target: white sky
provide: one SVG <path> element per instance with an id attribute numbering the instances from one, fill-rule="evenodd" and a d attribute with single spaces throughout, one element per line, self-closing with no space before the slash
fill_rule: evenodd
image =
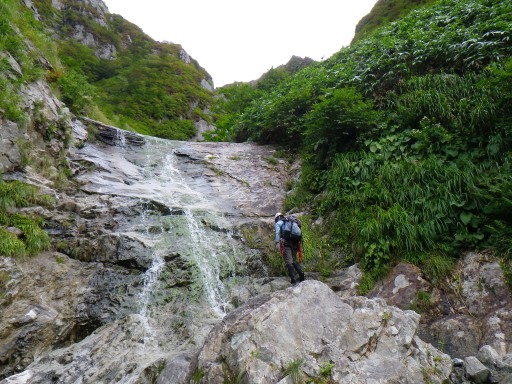
<path id="1" fill-rule="evenodd" d="M 349 44 L 353 37 L 357 22 L 370 11 L 378 0 L 179 0 L 103 0 L 107 5 L 111 13 L 120 14 L 124 18 L 140 27 L 143 31 L 157 41 L 167 41 L 179 44 L 211 75 L 216 88 L 238 80 L 245 82 L 258 79 L 261 75 L 270 69 L 286 63 L 294 55 L 302 57 L 307 56 L 317 61 L 327 58 Z"/>

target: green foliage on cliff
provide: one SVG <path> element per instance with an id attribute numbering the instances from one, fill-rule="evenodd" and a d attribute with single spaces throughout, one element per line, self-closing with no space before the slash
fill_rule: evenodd
<path id="1" fill-rule="evenodd" d="M 243 110 L 247 108 L 252 101 L 264 95 L 288 80 L 296 73 L 315 62 L 312 59 L 293 56 L 287 64 L 271 69 L 265 73 L 257 80 L 251 83 L 238 83 L 230 84 L 216 90 L 217 98 L 212 108 L 214 112 L 216 131 L 209 131 L 204 134 L 205 139 L 212 141 L 245 141 L 248 137 L 247 127 L 242 124 L 238 124 L 239 116 Z"/>
<path id="2" fill-rule="evenodd" d="M 42 55 L 51 63 L 57 62 L 57 56 L 55 46 L 51 39 L 41 26 L 27 10 L 25 5 L 18 0 L 5 0 L 0 3 L 0 113 L 8 119 L 18 122 L 23 122 L 28 119 L 21 107 L 19 92 L 23 84 L 42 78 L 46 72 L 45 63 L 41 59 Z M 12 62 L 18 63 L 13 68 Z M 27 39 L 32 48 L 27 45 Z"/>
<path id="3" fill-rule="evenodd" d="M 100 10 L 82 2 L 68 0 L 60 10 L 52 6 L 51 0 L 33 0 L 36 13 L 19 0 L 5 0 L 0 5 L 0 69 L 0 108 L 8 119 L 19 121 L 26 119 L 17 96 L 21 85 L 45 76 L 60 94 L 61 98 L 74 113 L 87 115 L 127 129 L 150 135 L 173 139 L 188 139 L 196 134 L 194 122 L 206 117 L 203 112 L 213 102 L 213 93 L 201 85 L 202 81 L 210 78 L 195 60 L 189 58 L 178 44 L 155 42 L 139 28 L 118 15 L 102 15 Z M 15 73 L 5 76 L 6 72 L 12 72 L 11 58 L 21 65 L 21 74 Z M 86 37 L 89 45 L 82 44 L 75 39 L 79 35 Z M 51 66 L 44 64 L 45 59 L 49 59 Z M 101 55 L 102 51 L 115 53 Z"/>
<path id="4" fill-rule="evenodd" d="M 369 14 L 363 17 L 357 24 L 353 41 L 354 42 L 360 39 L 374 30 L 382 26 L 386 25 L 403 17 L 413 10 L 419 7 L 435 3 L 438 0 L 379 0 L 374 6 Z"/>
<path id="5" fill-rule="evenodd" d="M 512 117 L 512 3 L 498 0 L 463 0 L 456 2 L 442 0 L 430 6 L 411 11 L 402 19 L 378 29 L 321 63 L 313 64 L 269 89 L 244 100 L 242 112 L 231 116 L 230 137 L 266 143 L 276 143 L 300 150 L 303 162 L 301 183 L 287 199 L 287 208 L 307 209 L 325 218 L 324 230 L 329 233 L 329 244 L 348 259 L 360 262 L 366 272 L 365 289 L 394 263 L 404 259 L 421 266 L 433 281 L 441 281 L 462 251 L 469 249 L 493 249 L 506 258 L 512 257 L 511 173 Z"/>
<path id="6" fill-rule="evenodd" d="M 40 205 L 47 206 L 52 203 L 52 199 L 48 196 L 39 194 L 39 190 L 35 187 L 17 181 L 9 182 L 0 181 L 0 255 L 7 256 L 18 256 L 32 255 L 48 248 L 50 244 L 50 240 L 48 234 L 42 229 L 43 223 L 41 219 L 35 216 L 30 216 L 12 213 L 12 209 L 26 207 L 33 205 Z M 21 236 L 17 236 L 6 228 L 16 228 L 21 231 Z"/>
<path id="7" fill-rule="evenodd" d="M 118 15 L 111 15 L 107 20 L 107 26 L 100 25 L 90 17 L 84 17 L 84 10 L 75 3 L 76 7 L 71 7 L 62 12 L 62 22 L 65 27 L 63 39 L 59 44 L 62 59 L 68 68 L 81 72 L 96 89 L 96 103 L 112 123 L 126 129 L 164 138 L 186 140 L 196 133 L 194 122 L 200 117 L 195 111 L 200 111 L 209 106 L 213 99 L 213 94 L 201 85 L 202 80 L 208 78 L 208 74 L 192 59 L 188 64 L 182 59 L 183 52 L 181 46 L 175 44 L 155 42 L 133 24 L 128 22 Z M 91 48 L 82 45 L 65 35 L 72 33 L 72 28 L 77 23 L 85 26 L 87 31 L 93 35 L 98 42 L 115 48 L 117 52 L 114 58 L 102 59 L 95 56 Z M 95 10 L 91 9 L 89 13 L 94 14 Z"/>

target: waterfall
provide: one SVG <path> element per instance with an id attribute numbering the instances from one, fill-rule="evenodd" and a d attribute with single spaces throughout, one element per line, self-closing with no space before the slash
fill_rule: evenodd
<path id="1" fill-rule="evenodd" d="M 232 230 L 224 207 L 219 207 L 212 195 L 211 186 L 197 173 L 202 171 L 194 168 L 196 163 L 192 162 L 185 171 L 176 152 L 189 144 L 146 137 L 144 146 L 133 147 L 124 143 L 121 134 L 116 134 L 116 146 L 89 146 L 81 151 L 83 157 L 97 164 L 97 171 L 92 171 L 83 179 L 86 183 L 83 189 L 93 192 L 131 198 L 140 213 L 122 225 L 118 231 L 131 239 L 135 239 L 142 244 L 147 251 L 146 269 L 141 276 L 141 282 L 134 311 L 141 320 L 142 344 L 135 339 L 131 353 L 133 360 L 151 361 L 179 347 L 179 336 L 189 318 L 188 312 L 193 311 L 195 321 L 215 323 L 226 315 L 229 304 L 229 290 L 223 283 L 236 275 L 239 243 L 232 236 Z M 124 377 L 124 383 L 135 383 L 141 372 L 137 370 Z M 175 275 L 184 274 L 178 285 L 185 284 L 185 288 L 168 287 Z M 167 301 L 180 300 L 176 308 L 167 306 Z M 177 270 L 172 262 L 177 260 L 181 269 Z M 144 367 L 147 362 L 139 365 Z"/>
<path id="2" fill-rule="evenodd" d="M 145 318 L 149 318 L 152 295 L 158 287 L 160 275 L 165 264 L 164 257 L 171 250 L 190 264 L 194 281 L 191 290 L 199 298 L 206 302 L 217 316 L 221 317 L 226 314 L 228 295 L 222 279 L 232 277 L 236 272 L 236 248 L 233 244 L 230 227 L 223 211 L 209 198 L 203 195 L 208 186 L 198 184 L 199 174 L 183 175 L 179 167 L 176 150 L 187 143 L 150 138 L 146 138 L 146 145 L 134 149 L 120 144 L 114 147 L 107 147 L 108 155 L 85 152 L 108 171 L 108 178 L 101 172 L 88 176 L 88 189 L 92 191 L 130 197 L 144 201 L 149 206 L 156 202 L 170 211 L 180 213 L 159 218 L 143 209 L 137 225 L 124 229 L 130 233 L 135 233 L 146 244 L 151 246 L 151 263 L 143 277 L 143 288 L 139 296 L 140 314 Z M 153 337 L 149 319 L 147 320 L 148 337 Z M 148 227 L 153 227 L 155 234 L 148 231 Z M 124 135 L 117 134 L 118 139 Z M 130 183 L 124 181 L 129 177 Z"/>
<path id="3" fill-rule="evenodd" d="M 185 213 L 190 232 L 195 241 L 191 243 L 191 257 L 200 272 L 200 280 L 203 286 L 207 301 L 218 315 L 222 316 L 226 314 L 227 299 L 224 285 L 221 279 L 222 261 L 226 261 L 231 268 L 232 274 L 235 269 L 234 264 L 229 258 L 221 259 L 222 255 L 217 252 L 215 248 L 215 244 L 212 244 L 205 230 L 200 226 L 190 210 L 187 209 Z"/>
<path id="4" fill-rule="evenodd" d="M 115 133 L 114 141 L 115 145 L 122 147 L 125 147 L 126 145 L 126 140 L 125 131 L 121 130 L 116 130 L 116 135 Z"/>
<path id="5" fill-rule="evenodd" d="M 86 384 L 100 382 L 138 383 L 157 376 L 163 368 L 182 370 L 209 336 L 210 331 L 231 310 L 255 293 L 253 285 L 247 285 L 247 270 L 254 274 L 258 267 L 258 251 L 240 240 L 239 228 L 261 228 L 261 217 L 270 217 L 278 204 L 280 187 L 268 181 L 277 175 L 276 181 L 284 179 L 274 164 L 270 169 L 267 161 L 274 152 L 267 148 L 245 144 L 191 143 L 136 136 L 109 128 L 98 142 L 88 142 L 70 155 L 70 163 L 76 167 L 79 190 L 73 197 L 80 212 L 67 212 L 64 216 L 73 227 L 71 233 L 86 234 L 76 237 L 77 251 L 83 243 L 82 251 L 74 262 L 80 269 L 80 296 L 69 305 L 77 304 L 77 322 L 69 321 L 74 331 L 43 353 L 17 377 L 20 383 L 44 384 L 49 377 L 58 378 L 59 382 L 82 382 Z"/>

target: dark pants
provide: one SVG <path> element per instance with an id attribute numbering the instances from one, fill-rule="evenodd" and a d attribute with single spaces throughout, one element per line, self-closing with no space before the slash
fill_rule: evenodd
<path id="1" fill-rule="evenodd" d="M 289 276 L 290 276 L 292 284 L 296 282 L 295 272 L 297 272 L 300 281 L 303 281 L 305 277 L 303 272 L 301 269 L 300 265 L 297 260 L 297 255 L 299 247 L 298 242 L 285 241 L 284 246 L 284 257 Z"/>

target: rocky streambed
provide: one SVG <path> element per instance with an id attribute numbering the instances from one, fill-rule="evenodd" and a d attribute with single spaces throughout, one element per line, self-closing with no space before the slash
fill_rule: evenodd
<path id="1" fill-rule="evenodd" d="M 258 250 L 248 246 L 245 234 L 251 233 L 251 241 L 264 243 L 272 229 L 273 215 L 283 202 L 287 162 L 276 157 L 273 148 L 244 144 L 184 143 L 147 138 L 144 146 L 116 145 L 89 142 L 68 154 L 78 188 L 58 192 L 36 175 L 12 174 L 12 178 L 28 179 L 57 200 L 55 209 L 29 208 L 44 216 L 57 252 L 46 253 L 27 260 L 0 259 L 0 272 L 3 280 L 0 344 L 1 376 L 8 377 L 33 365 L 13 381 L 46 382 L 51 376 L 63 383 L 78 380 L 86 382 L 134 382 L 174 355 L 194 351 L 203 343 L 211 327 L 242 301 L 239 288 L 249 276 L 265 276 L 265 269 Z"/>
<path id="2" fill-rule="evenodd" d="M 75 124 L 75 135 L 86 141 L 67 156 L 77 182 L 66 189 L 53 190 L 44 179 L 30 172 L 8 175 L 38 185 L 43 193 L 53 194 L 57 202 L 53 208 L 27 208 L 45 217 L 55 250 L 25 260 L 0 257 L 0 383 L 285 383 L 310 381 L 324 383 L 463 383 L 508 382 L 511 330 L 506 326 L 510 310 L 510 293 L 498 264 L 479 255 L 468 255 L 458 269 L 465 282 L 452 296 L 435 290 L 412 266 L 400 265 L 366 298 L 356 294 L 361 275 L 356 266 L 335 273 L 327 280 L 310 270 L 307 281 L 291 288 L 287 277 L 270 277 L 263 261 L 265 252 L 272 252 L 273 214 L 282 207 L 290 165 L 270 147 L 245 144 L 175 142 L 146 138 L 143 146 L 132 146 L 119 139 L 116 146 L 86 140 L 81 124 Z M 417 308 L 417 292 L 435 292 L 428 308 Z"/>

